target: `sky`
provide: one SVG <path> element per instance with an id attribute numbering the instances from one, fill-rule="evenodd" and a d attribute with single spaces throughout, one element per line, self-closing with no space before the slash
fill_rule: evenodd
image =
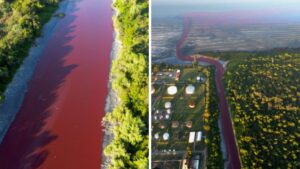
<path id="1" fill-rule="evenodd" d="M 300 4 L 300 1 L 298 0 L 152 0 L 152 4 L 219 4 L 238 3 L 257 4 L 263 4 L 276 5 L 281 4 L 285 5 L 292 4 Z"/>
<path id="2" fill-rule="evenodd" d="M 300 0 L 152 0 L 152 15 L 155 19 L 155 17 L 172 17 L 176 16 L 181 15 L 188 12 L 205 12 L 209 11 L 215 12 L 222 11 L 245 10 L 252 10 L 275 9 L 284 9 L 288 10 L 289 9 L 300 10 Z"/>

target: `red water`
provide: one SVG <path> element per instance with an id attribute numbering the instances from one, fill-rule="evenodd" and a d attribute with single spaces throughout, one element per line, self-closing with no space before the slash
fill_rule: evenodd
<path id="1" fill-rule="evenodd" d="M 226 151 L 227 168 L 232 169 L 240 169 L 241 167 L 241 162 L 239 156 L 237 145 L 233 129 L 230 113 L 228 108 L 228 104 L 226 98 L 225 91 L 222 80 L 225 72 L 225 70 L 220 62 L 212 58 L 204 56 L 203 56 L 195 58 L 198 61 L 205 62 L 214 65 L 216 69 L 215 78 L 215 80 L 219 102 L 219 108 L 221 112 L 221 126 L 222 130 L 221 130 L 224 140 Z M 183 32 L 181 38 L 177 44 L 176 53 L 178 58 L 184 60 L 193 61 L 195 57 L 191 56 L 187 56 L 183 54 L 181 49 L 183 44 L 186 39 L 190 29 L 192 20 L 188 17 L 184 17 L 184 27 Z"/>
<path id="2" fill-rule="evenodd" d="M 100 169 L 101 161 L 103 131 L 102 133 L 101 120 L 105 113 L 104 111 L 105 101 L 108 91 L 107 87 L 110 61 L 110 54 L 113 37 L 111 0 L 79 0 L 70 2 L 66 12 L 66 16 L 60 20 L 54 33 L 49 42 L 44 50 L 31 81 L 22 106 L 4 139 L 0 147 L 0 169 Z"/>

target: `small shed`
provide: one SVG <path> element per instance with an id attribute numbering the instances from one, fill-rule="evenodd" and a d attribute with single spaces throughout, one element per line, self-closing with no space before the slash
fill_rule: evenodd
<path id="1" fill-rule="evenodd" d="M 187 121 L 186 124 L 187 129 L 188 128 L 192 128 L 192 121 Z"/>
<path id="2" fill-rule="evenodd" d="M 172 128 L 178 128 L 179 126 L 179 122 L 177 121 L 173 121 L 172 124 Z"/>
<path id="3" fill-rule="evenodd" d="M 152 84 L 151 94 L 154 94 L 155 92 L 155 88 Z"/>
<path id="4" fill-rule="evenodd" d="M 166 126 L 162 123 L 160 123 L 159 126 L 159 128 L 164 129 L 165 127 Z"/>
<path id="5" fill-rule="evenodd" d="M 196 80 L 199 82 L 204 82 L 205 81 L 204 77 L 198 76 L 197 75 Z"/>
<path id="6" fill-rule="evenodd" d="M 189 106 L 188 104 L 189 108 L 195 108 L 196 104 L 195 106 L 195 101 L 194 100 L 190 100 L 189 102 Z"/>

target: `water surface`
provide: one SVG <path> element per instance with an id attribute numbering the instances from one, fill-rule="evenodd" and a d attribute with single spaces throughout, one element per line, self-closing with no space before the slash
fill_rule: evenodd
<path id="1" fill-rule="evenodd" d="M 102 133 L 101 120 L 105 113 L 104 110 L 107 89 L 110 61 L 110 54 L 113 38 L 111 0 L 80 0 L 78 1 L 69 1 L 69 5 L 66 11 L 66 15 L 56 26 L 55 31 L 48 43 L 37 66 L 21 108 L 7 133 L 0 147 L 0 169 L 34 169 L 38 168 L 61 169 L 97 169 L 101 166 L 102 143 L 103 131 Z"/>

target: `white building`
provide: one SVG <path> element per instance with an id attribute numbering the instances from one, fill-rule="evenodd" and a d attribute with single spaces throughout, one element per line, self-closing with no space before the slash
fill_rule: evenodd
<path id="1" fill-rule="evenodd" d="M 196 141 L 201 141 L 202 136 L 202 132 L 200 131 L 198 131 L 197 134 Z"/>
<path id="2" fill-rule="evenodd" d="M 185 92 L 186 90 L 186 94 L 190 94 L 188 95 L 194 94 L 195 90 L 195 87 L 193 85 L 189 85 L 187 86 Z"/>
<path id="3" fill-rule="evenodd" d="M 193 143 L 195 140 L 195 132 L 190 132 L 189 135 L 189 143 Z"/>
<path id="4" fill-rule="evenodd" d="M 172 105 L 171 102 L 165 102 L 165 107 L 166 109 L 170 109 Z"/>
<path id="5" fill-rule="evenodd" d="M 163 140 L 169 140 L 169 132 L 168 134 L 167 132 L 163 134 Z"/>
<path id="6" fill-rule="evenodd" d="M 177 92 L 177 87 L 175 86 L 170 86 L 169 88 L 168 86 L 167 93 L 170 95 L 175 95 Z"/>
<path id="7" fill-rule="evenodd" d="M 165 119 L 167 119 L 167 120 L 171 117 L 168 115 L 169 114 L 165 115 Z"/>
<path id="8" fill-rule="evenodd" d="M 199 76 L 197 76 L 196 79 L 198 82 L 204 82 L 205 80 L 203 77 Z"/>

